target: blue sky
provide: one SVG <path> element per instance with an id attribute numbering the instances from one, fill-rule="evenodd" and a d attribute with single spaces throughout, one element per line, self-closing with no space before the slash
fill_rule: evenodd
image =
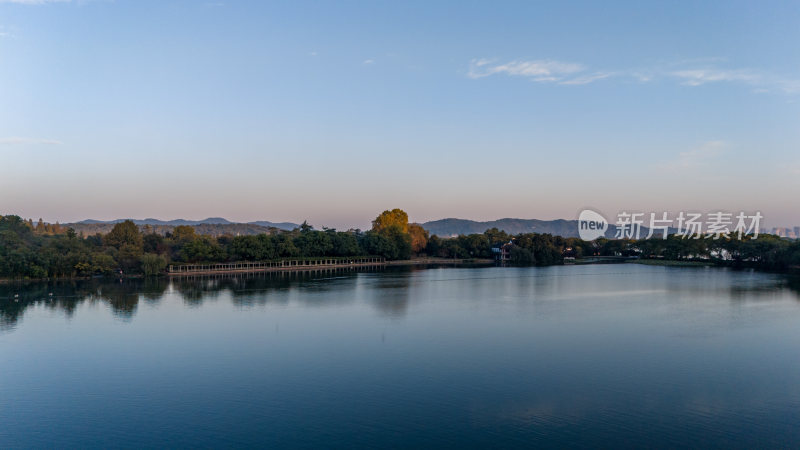
<path id="1" fill-rule="evenodd" d="M 769 226 L 799 225 L 800 159 L 800 3 L 794 2 L 492 2 L 430 2 L 68 1 L 0 1 L 0 212 L 54 221 L 127 217 L 194 218 L 222 216 L 232 220 L 309 221 L 318 226 L 365 227 L 379 211 L 400 206 L 416 221 L 444 218 L 575 218 L 581 208 L 591 206 L 611 216 L 621 210 L 662 211 L 762 211 Z"/>

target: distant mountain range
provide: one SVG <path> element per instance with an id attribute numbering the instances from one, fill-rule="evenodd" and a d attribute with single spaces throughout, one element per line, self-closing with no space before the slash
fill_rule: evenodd
<path id="1" fill-rule="evenodd" d="M 192 226 L 197 234 L 215 236 L 231 235 L 236 236 L 241 235 L 272 234 L 285 230 L 290 231 L 301 226 L 295 223 L 285 222 L 276 223 L 267 221 L 258 221 L 247 223 L 235 223 L 223 218 L 214 217 L 201 220 L 193 220 L 179 219 L 166 221 L 152 218 L 142 219 L 119 219 L 104 221 L 90 219 L 64 225 L 72 228 L 77 232 L 86 236 L 98 233 L 103 234 L 110 232 L 115 224 L 128 220 L 132 221 L 141 228 L 148 225 L 152 232 L 163 235 L 171 232 L 178 225 Z"/>
<path id="2" fill-rule="evenodd" d="M 124 221 L 129 220 L 140 226 L 148 225 L 153 226 L 175 226 L 186 225 L 190 226 L 205 225 L 255 225 L 270 228 L 276 228 L 284 230 L 291 230 L 301 225 L 288 222 L 281 222 L 275 223 L 267 221 L 257 221 L 244 223 L 232 222 L 224 218 L 216 217 L 212 217 L 201 220 L 194 220 L 178 219 L 166 221 L 152 218 L 140 219 L 117 219 L 108 221 L 104 221 L 89 219 L 74 223 L 81 225 L 113 225 Z"/>
<path id="3" fill-rule="evenodd" d="M 452 218 L 424 222 L 420 224 L 432 235 L 447 237 L 477 233 L 482 233 L 491 228 L 496 228 L 510 234 L 531 233 L 544 233 L 566 237 L 578 237 L 578 220 L 548 220 L 507 218 L 489 221 L 480 221 Z M 177 219 L 168 221 L 150 218 L 144 219 L 129 219 L 141 227 L 149 224 L 158 233 L 164 234 L 176 226 L 184 225 L 193 226 L 198 234 L 217 235 L 245 235 L 276 232 L 280 230 L 292 230 L 299 227 L 299 223 L 259 221 L 244 223 L 233 222 L 219 217 L 213 217 L 202 220 Z M 70 224 L 63 224 L 87 235 L 109 232 L 114 225 L 128 219 L 120 219 L 104 221 L 90 219 Z M 616 227 L 611 223 L 604 236 L 612 239 L 616 233 Z M 642 236 L 646 235 L 648 229 L 642 226 Z"/>
<path id="4" fill-rule="evenodd" d="M 449 218 L 427 222 L 421 225 L 432 235 L 437 235 L 441 237 L 449 237 L 462 234 L 484 233 L 487 229 L 496 228 L 509 234 L 530 233 L 550 234 L 565 237 L 578 237 L 578 221 L 561 219 L 549 220 L 505 218 L 491 221 L 477 221 L 453 218 Z M 616 234 L 616 225 L 610 224 L 605 234 L 606 238 L 614 238 Z M 647 227 L 641 227 L 641 237 L 646 236 L 648 231 Z M 671 229 L 669 233 L 673 233 L 677 230 Z M 659 230 L 655 233 L 660 235 Z"/>
<path id="5" fill-rule="evenodd" d="M 480 221 L 452 218 L 448 218 L 428 222 L 421 224 L 429 233 L 444 237 L 462 234 L 482 233 L 488 229 L 495 228 L 510 234 L 529 233 L 548 233 L 568 237 L 577 236 L 578 229 L 577 220 L 551 220 L 525 219 L 507 218 L 490 221 Z"/>

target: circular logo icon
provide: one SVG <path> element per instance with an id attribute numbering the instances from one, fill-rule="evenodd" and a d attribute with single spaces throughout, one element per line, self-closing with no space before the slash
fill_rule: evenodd
<path id="1" fill-rule="evenodd" d="M 589 241 L 602 237 L 608 229 L 608 222 L 602 215 L 595 211 L 587 209 L 580 212 L 578 220 L 578 233 L 581 239 Z"/>

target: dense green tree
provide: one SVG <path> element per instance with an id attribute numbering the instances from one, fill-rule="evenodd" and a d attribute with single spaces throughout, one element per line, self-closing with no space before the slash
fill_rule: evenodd
<path id="1" fill-rule="evenodd" d="M 299 256 L 300 254 L 292 239 L 287 233 L 276 235 L 274 240 L 275 246 L 275 250 L 278 257 L 283 258 L 287 258 Z"/>
<path id="2" fill-rule="evenodd" d="M 119 249 L 123 246 L 127 245 L 141 248 L 143 244 L 143 238 L 137 226 L 131 220 L 126 220 L 115 225 L 112 229 L 106 236 L 104 240 L 107 244 L 115 247 Z"/>
<path id="3" fill-rule="evenodd" d="M 443 254 L 444 250 L 442 243 L 442 239 L 435 235 L 429 237 L 426 247 L 426 254 L 430 256 L 442 257 L 447 255 Z"/>
<path id="4" fill-rule="evenodd" d="M 360 256 L 365 255 L 368 253 L 360 247 L 358 240 L 357 234 L 353 232 L 337 232 L 334 230 L 326 230 L 332 243 L 331 256 Z"/>
<path id="5" fill-rule="evenodd" d="M 154 233 L 150 233 L 143 236 L 143 251 L 146 253 L 152 253 L 162 255 L 168 251 L 168 247 L 164 239 L 161 235 Z"/>
<path id="6" fill-rule="evenodd" d="M 235 259 L 247 261 L 261 261 L 273 259 L 277 258 L 277 252 L 272 237 L 265 234 L 260 235 L 238 236 L 233 238 L 231 242 L 231 249 L 232 255 Z"/>
<path id="7" fill-rule="evenodd" d="M 183 261 L 194 263 L 205 262 L 223 261 L 225 258 L 225 253 L 216 241 L 212 238 L 208 236 L 201 236 L 191 241 L 184 244 L 180 252 L 180 256 Z"/>
<path id="8" fill-rule="evenodd" d="M 457 239 L 460 246 L 464 251 L 465 255 L 462 257 L 469 258 L 487 258 L 491 257 L 491 247 L 489 239 L 485 234 L 471 234 L 464 236 L 459 236 Z"/>
<path id="9" fill-rule="evenodd" d="M 499 230 L 499 229 L 495 227 L 485 231 L 484 234 L 487 238 L 492 246 L 501 243 L 506 243 L 511 240 L 511 236 L 504 231 Z"/>
<path id="10" fill-rule="evenodd" d="M 116 255 L 116 259 L 120 268 L 124 270 L 124 272 L 138 272 L 141 267 L 141 258 L 143 254 L 142 245 L 124 244 L 119 249 Z"/>
<path id="11" fill-rule="evenodd" d="M 364 234 L 363 244 L 368 253 L 384 257 L 388 259 L 395 255 L 397 252 L 394 242 L 385 236 L 379 233 L 370 231 Z"/>
<path id="12" fill-rule="evenodd" d="M 402 231 L 402 229 L 398 227 L 392 227 L 384 231 L 385 236 L 392 240 L 394 242 L 394 246 L 397 253 L 388 259 L 400 260 L 409 259 L 412 251 L 411 242 L 411 236 L 406 232 Z"/>
<path id="13" fill-rule="evenodd" d="M 333 248 L 333 244 L 327 232 L 305 229 L 299 233 L 299 235 L 294 238 L 294 245 L 298 250 L 300 255 L 307 256 L 324 256 L 330 253 Z"/>
<path id="14" fill-rule="evenodd" d="M 534 254 L 530 249 L 518 246 L 513 246 L 510 251 L 511 263 L 517 265 L 533 265 L 536 261 Z"/>
<path id="15" fill-rule="evenodd" d="M 161 255 L 153 253 L 145 253 L 141 258 L 142 270 L 145 276 L 152 276 L 160 274 L 164 269 L 166 267 L 167 263 L 166 259 Z"/>
<path id="16" fill-rule="evenodd" d="M 91 255 L 91 267 L 92 273 L 96 274 L 105 275 L 111 275 L 117 265 L 116 261 L 111 255 L 107 253 L 96 252 Z"/>

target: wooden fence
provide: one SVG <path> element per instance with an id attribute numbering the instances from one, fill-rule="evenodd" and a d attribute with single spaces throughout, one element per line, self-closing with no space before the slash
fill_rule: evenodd
<path id="1" fill-rule="evenodd" d="M 314 268 L 373 265 L 380 265 L 386 263 L 383 257 L 352 257 L 334 258 L 324 258 L 288 259 L 260 262 L 241 262 L 210 264 L 169 265 L 166 272 L 171 275 L 207 273 L 250 272 Z"/>

